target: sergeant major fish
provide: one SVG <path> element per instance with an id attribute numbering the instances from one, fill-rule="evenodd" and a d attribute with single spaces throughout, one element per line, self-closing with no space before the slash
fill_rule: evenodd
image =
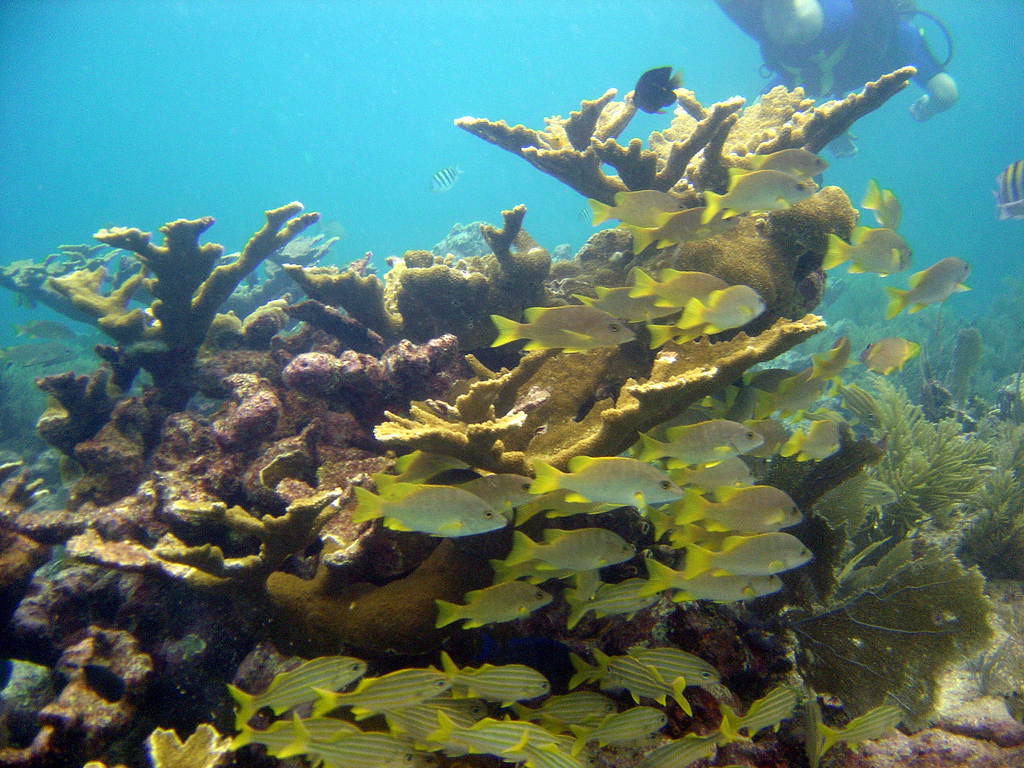
<path id="1" fill-rule="evenodd" d="M 457 163 L 440 170 L 433 175 L 431 179 L 430 186 L 431 191 L 437 193 L 443 193 L 448 191 L 457 182 L 459 178 L 464 172 Z"/>

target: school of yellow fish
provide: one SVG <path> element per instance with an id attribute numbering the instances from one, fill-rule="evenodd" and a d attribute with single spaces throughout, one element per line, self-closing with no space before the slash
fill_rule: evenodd
<path id="1" fill-rule="evenodd" d="M 595 665 L 573 656 L 577 672 L 569 686 L 599 687 L 552 696 L 548 680 L 527 665 L 515 664 L 459 667 L 442 651 L 442 668 L 406 668 L 378 677 L 365 677 L 366 663 L 347 656 L 320 657 L 276 676 L 266 690 L 256 695 L 228 686 L 238 706 L 232 750 L 259 743 L 270 755 L 281 759 L 302 755 L 326 768 L 383 768 L 437 765 L 437 753 L 452 757 L 482 753 L 531 768 L 582 768 L 597 764 L 596 751 L 608 747 L 648 750 L 639 764 L 643 768 L 681 768 L 700 758 L 713 756 L 718 747 L 737 741 L 749 741 L 760 729 L 778 726 L 793 715 L 802 695 L 796 688 L 782 684 L 751 704 L 743 715 L 723 700 L 731 698 L 716 669 L 702 659 L 674 648 L 636 648 L 621 656 L 608 656 L 595 650 Z M 823 755 L 838 742 L 854 743 L 879 737 L 899 723 L 903 714 L 893 706 L 877 707 L 839 730 L 823 725 L 816 695 L 808 689 L 803 693 L 808 757 L 815 768 Z M 704 688 L 719 697 L 722 717 L 718 731 L 666 741 L 661 733 L 669 719 L 664 709 L 670 696 L 688 715 L 691 709 L 682 692 L 693 685 Z M 622 710 L 601 690 L 626 690 L 637 705 Z M 254 728 L 249 722 L 258 711 L 279 716 L 265 728 Z M 535 707 L 522 703 L 540 701 Z"/>
<path id="2" fill-rule="evenodd" d="M 468 629 L 519 619 L 560 600 L 566 604 L 569 631 L 591 612 L 596 616 L 632 615 L 662 600 L 736 602 L 774 593 L 784 586 L 778 574 L 807 564 L 812 555 L 799 539 L 783 530 L 803 520 L 797 504 L 779 488 L 757 484 L 741 455 L 794 457 L 797 461 L 822 460 L 839 450 L 842 418 L 814 405 L 829 389 L 865 424 L 878 417 L 872 397 L 839 377 L 853 356 L 846 336 L 804 370 L 767 369 L 749 372 L 735 385 L 644 435 L 624 456 L 577 456 L 564 472 L 535 459 L 532 477 L 474 472 L 477 478 L 456 485 L 431 482 L 451 470 L 473 470 L 458 459 L 416 451 L 397 461 L 394 474 L 374 475 L 376 492 L 357 487 L 353 520 L 441 537 L 473 536 L 511 526 L 513 547 L 505 560 L 493 561 L 494 583 L 464 595 L 462 604 L 438 600 L 436 626 Z M 330 768 L 432 765 L 437 755 L 488 754 L 532 768 L 574 768 L 594 764 L 595 749 L 624 746 L 650 749 L 639 764 L 644 768 L 684 766 L 791 716 L 803 698 L 808 756 L 813 767 L 834 744 L 877 738 L 900 722 L 899 709 L 881 706 L 837 730 L 823 725 L 815 694 L 780 685 L 740 714 L 725 702 L 732 700 L 714 666 L 677 648 L 635 648 L 617 657 L 592 649 L 593 663 L 573 655 L 572 693 L 554 696 L 544 675 L 523 664 L 459 667 L 443 652 L 440 667 L 403 669 L 369 678 L 365 661 L 343 656 L 315 659 L 276 677 L 267 690 L 255 695 L 230 687 L 238 708 L 234 748 L 257 742 L 278 758 L 302 754 Z M 663 269 L 656 278 L 635 267 L 626 287 L 597 289 L 597 298 L 578 296 L 580 305 L 526 309 L 523 324 L 494 314 L 498 346 L 523 339 L 527 350 L 556 348 L 571 353 L 623 344 L 640 337 L 654 348 L 742 327 L 765 311 L 764 300 L 748 285 L 730 285 L 710 274 Z M 735 225 L 740 214 L 786 208 L 818 190 L 812 178 L 828 165 L 806 149 L 746 158 L 748 167 L 732 169 L 726 194 L 705 193 L 705 207 L 684 210 L 676 197 L 657 191 L 619 192 L 611 206 L 591 200 L 594 224 L 613 218 L 632 233 L 634 252 L 720 234 Z M 895 196 L 872 181 L 861 205 L 874 213 L 881 228 L 857 227 L 848 242 L 831 235 L 824 269 L 849 262 L 849 271 L 891 275 L 910 267 L 910 248 L 897 233 L 901 209 Z M 636 545 L 601 525 L 601 514 L 631 506 L 644 518 L 662 552 L 676 552 L 670 563 L 644 557 L 645 577 L 604 584 L 599 569 L 637 558 Z M 968 266 L 952 256 L 911 277 L 909 290 L 890 289 L 889 317 L 909 306 L 912 312 L 962 290 Z M 721 702 L 722 722 L 717 732 L 662 742 L 668 699 L 690 714 L 685 688 L 704 687 Z M 887 376 L 920 352 L 920 346 L 895 336 L 872 343 L 858 358 L 869 369 Z M 537 540 L 518 528 L 540 514 L 550 522 Z M 559 517 L 591 515 L 592 527 L 559 529 Z M 636 705 L 621 711 L 602 691 L 626 691 Z M 253 714 L 269 711 L 279 718 L 262 731 L 249 726 Z M 300 717 L 294 708 L 311 703 L 311 716 Z"/>

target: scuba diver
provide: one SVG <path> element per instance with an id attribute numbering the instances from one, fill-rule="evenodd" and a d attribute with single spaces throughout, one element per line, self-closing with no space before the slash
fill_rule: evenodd
<path id="1" fill-rule="evenodd" d="M 788 88 L 803 87 L 808 95 L 817 97 L 842 96 L 887 73 L 909 64 L 918 69 L 913 79 L 926 91 L 910 108 L 911 117 L 918 121 L 926 120 L 954 105 L 958 97 L 956 82 L 944 71 L 952 57 L 952 40 L 944 24 L 933 16 L 917 9 L 909 0 L 715 0 L 725 13 L 746 33 L 759 42 L 766 69 L 774 74 L 764 92 L 780 84 Z M 935 22 L 945 35 L 950 55 L 941 63 L 930 50 L 922 32 L 911 21 L 915 15 L 923 15 Z M 848 156 L 857 151 L 847 133 L 829 145 L 838 156 Z"/>

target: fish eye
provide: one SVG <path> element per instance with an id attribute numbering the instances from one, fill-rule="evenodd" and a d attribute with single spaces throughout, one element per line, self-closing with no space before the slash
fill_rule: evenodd
<path id="1" fill-rule="evenodd" d="M 527 482 L 521 485 L 521 489 L 524 491 L 528 491 L 531 486 L 531 483 Z"/>
<path id="2" fill-rule="evenodd" d="M 755 439 L 756 438 L 756 434 L 755 432 L 751 430 L 746 433 L 746 439 L 751 440 Z"/>
<path id="3" fill-rule="evenodd" d="M 673 484 L 668 480 L 662 480 L 659 484 L 660 488 L 664 490 L 669 490 Z"/>
<path id="4" fill-rule="evenodd" d="M 616 323 L 612 323 L 608 326 L 610 331 L 614 333 L 618 333 L 622 327 Z"/>

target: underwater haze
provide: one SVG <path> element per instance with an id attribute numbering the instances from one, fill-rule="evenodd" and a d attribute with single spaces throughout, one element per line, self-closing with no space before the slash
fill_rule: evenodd
<path id="1" fill-rule="evenodd" d="M 958 103 L 920 123 L 922 88 L 897 64 L 848 98 L 822 103 L 768 84 L 760 46 L 722 11 L 760 0 L 0 0 L 0 425 L 0 767 L 39 768 L 397 767 L 684 768 L 692 763 L 767 768 L 1024 766 L 1024 1 L 918 0 L 913 23 L 956 83 Z M 831 35 L 804 73 L 826 79 L 873 45 L 862 23 Z M 901 44 L 920 45 L 904 0 L 818 0 L 830 9 L 883 10 Z M 837 151 L 851 126 L 856 151 Z"/>
<path id="2" fill-rule="evenodd" d="M 261 220 L 260 212 L 295 199 L 344 227 L 345 237 L 331 254 L 341 264 L 372 251 L 376 261 L 439 242 L 455 222 L 499 221 L 499 210 L 526 203 L 530 233 L 548 248 L 567 242 L 576 250 L 593 231 L 579 216 L 584 199 L 522 161 L 453 127 L 453 119 L 466 115 L 539 126 L 544 116 L 569 113 L 582 97 L 595 98 L 611 87 L 628 92 L 641 72 L 667 63 L 684 71 L 684 83 L 705 105 L 738 94 L 754 100 L 763 86 L 758 49 L 710 0 L 543 2 L 538 0 L 407 2 L 254 2 L 94 1 L 28 2 L 9 0 L 0 9 L 0 262 L 42 256 L 63 243 L 87 242 L 99 227 L 114 225 L 154 230 L 168 220 L 213 215 L 218 221 L 207 237 L 236 251 Z M 997 173 L 1024 154 L 1020 128 L 1024 121 L 1024 5 L 1009 0 L 934 4 L 956 40 L 951 70 L 960 88 L 960 104 L 926 123 L 912 123 L 906 110 L 921 92 L 915 84 L 856 126 L 860 153 L 834 164 L 826 180 L 858 194 L 872 175 L 899 195 L 905 214 L 904 233 L 922 264 L 957 254 L 973 264 L 972 285 L 979 295 L 998 288 L 1001 276 L 1021 266 L 1022 228 L 1018 222 L 994 222 L 992 191 Z M 457 162 L 465 174 L 444 194 L 430 192 L 432 174 Z M 669 116 L 639 114 L 628 129 L 636 137 L 667 125 Z M 939 57 L 946 44 L 933 24 L 922 21 Z"/>

